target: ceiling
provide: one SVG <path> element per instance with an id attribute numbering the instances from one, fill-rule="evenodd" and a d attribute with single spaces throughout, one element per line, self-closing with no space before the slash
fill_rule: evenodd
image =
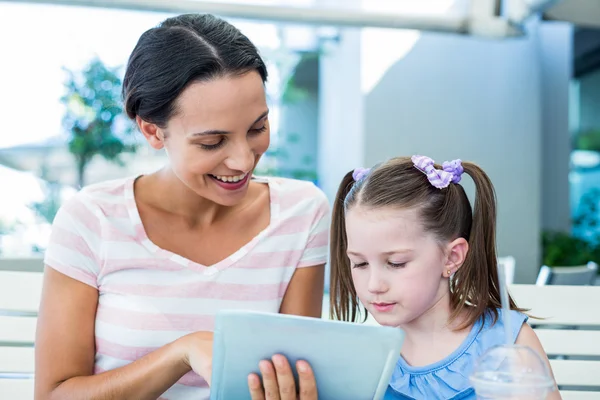
<path id="1" fill-rule="evenodd" d="M 600 69 L 600 0 L 560 0 L 544 12 L 544 20 L 550 20 L 565 21 L 573 23 L 575 27 L 573 55 L 573 76 L 579 77 L 596 70 Z"/>

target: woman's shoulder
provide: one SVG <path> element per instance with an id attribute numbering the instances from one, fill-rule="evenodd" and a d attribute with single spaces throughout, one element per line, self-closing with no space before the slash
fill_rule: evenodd
<path id="1" fill-rule="evenodd" d="M 329 212 L 329 201 L 323 190 L 318 187 L 314 182 L 310 181 L 296 179 L 276 177 L 269 177 L 265 178 L 261 177 L 257 180 L 267 181 L 271 189 L 276 192 L 275 198 L 279 201 L 284 209 L 293 206 L 294 208 L 319 210 Z"/>
<path id="2" fill-rule="evenodd" d="M 55 220 L 55 224 L 60 222 L 60 216 L 67 215 L 82 217 L 82 214 L 88 214 L 88 219 L 94 216 L 99 216 L 98 212 L 105 216 L 110 216 L 114 214 L 125 214 L 127 209 L 129 196 L 133 202 L 133 196 L 132 192 L 134 177 L 128 177 L 119 179 L 101 182 L 88 185 L 82 188 L 62 203 L 57 216 L 59 220 Z"/>
<path id="3" fill-rule="evenodd" d="M 114 201 L 125 198 L 128 192 L 133 189 L 133 182 L 136 178 L 131 176 L 127 177 L 99 182 L 84 186 L 76 195 L 90 199 L 111 199 Z"/>
<path id="4" fill-rule="evenodd" d="M 310 196 L 325 198 L 324 192 L 313 181 L 280 177 L 254 177 L 258 181 L 267 182 L 271 185 L 277 186 L 281 192 L 289 192 L 294 193 L 303 192 Z"/>

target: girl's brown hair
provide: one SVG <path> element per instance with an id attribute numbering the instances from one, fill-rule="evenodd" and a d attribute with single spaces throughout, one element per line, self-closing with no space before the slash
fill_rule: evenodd
<path id="1" fill-rule="evenodd" d="M 494 322 L 498 319 L 498 310 L 501 306 L 497 265 L 495 230 L 496 226 L 496 199 L 493 186 L 487 174 L 474 163 L 462 162 L 463 170 L 474 180 L 476 191 L 474 211 L 461 184 L 452 183 L 446 188 L 438 189 L 429 182 L 427 176 L 415 167 L 411 159 L 407 157 L 398 157 L 374 167 L 364 178 L 354 181 L 351 171 L 346 174 L 341 183 L 334 202 L 330 245 L 331 251 L 330 314 L 333 319 L 356 322 L 360 313 L 359 302 L 352 279 L 350 262 L 346 254 L 347 244 L 345 212 L 355 206 L 377 209 L 381 208 L 414 209 L 418 210 L 425 232 L 433 234 L 439 242 L 444 244 L 461 237 L 468 241 L 469 248 L 465 261 L 452 277 L 450 284 L 450 303 L 452 312 L 449 323 L 453 322 L 458 316 L 465 315 L 458 329 L 469 327 L 487 312 L 492 314 Z M 511 309 L 518 309 L 513 299 L 509 297 Z M 436 164 L 434 168 L 443 168 Z"/>

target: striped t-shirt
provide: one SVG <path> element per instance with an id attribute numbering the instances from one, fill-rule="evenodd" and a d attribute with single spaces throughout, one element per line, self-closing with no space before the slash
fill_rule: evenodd
<path id="1" fill-rule="evenodd" d="M 133 186 L 135 178 L 131 177 L 88 186 L 64 204 L 55 218 L 49 245 L 45 254 L 45 265 L 99 290 L 99 301 L 95 322 L 95 373 L 123 366 L 182 336 L 195 331 L 213 330 L 215 313 L 223 309 L 247 309 L 277 313 L 288 284 L 296 268 L 325 264 L 328 252 L 329 204 L 323 192 L 310 182 L 278 178 L 254 178 L 268 185 L 270 193 L 270 225 L 232 255 L 212 266 L 204 266 L 158 247 L 147 237 L 134 199 Z M 191 371 L 160 397 L 168 400 L 209 399 L 209 390 L 202 378 Z"/>

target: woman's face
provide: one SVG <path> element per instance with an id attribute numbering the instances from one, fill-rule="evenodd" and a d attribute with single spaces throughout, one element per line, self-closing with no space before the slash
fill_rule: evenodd
<path id="1" fill-rule="evenodd" d="M 176 102 L 176 112 L 162 131 L 164 147 L 170 160 L 172 171 L 186 186 L 198 195 L 219 204 L 229 206 L 237 204 L 245 197 L 251 175 L 261 157 L 267 151 L 270 141 L 270 135 L 266 97 L 263 82 L 259 74 L 253 71 L 242 75 L 229 75 L 202 82 L 193 83 L 182 92 Z"/>

